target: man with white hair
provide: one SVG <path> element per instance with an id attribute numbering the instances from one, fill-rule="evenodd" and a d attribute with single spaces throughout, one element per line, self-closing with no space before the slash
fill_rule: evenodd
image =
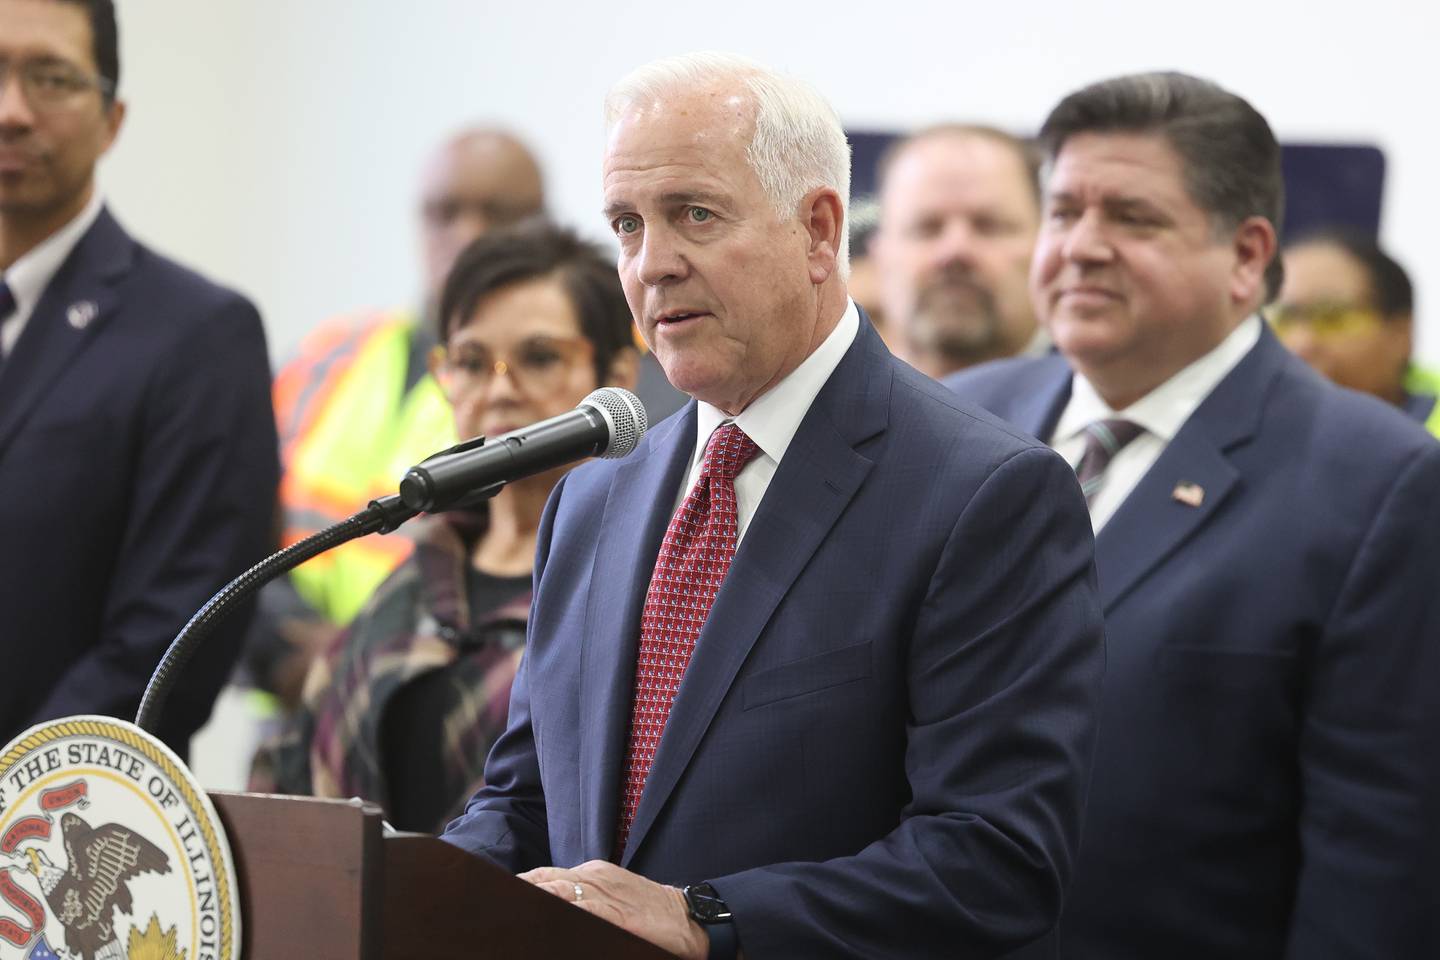
<path id="1" fill-rule="evenodd" d="M 484 788 L 445 838 L 683 957 L 1000 956 L 1044 936 L 1055 923 L 1072 866 L 1088 777 L 1104 652 L 1089 528 L 1077 482 L 1062 460 L 894 359 L 845 292 L 848 148 L 834 111 L 809 87 L 737 58 L 710 54 L 659 61 L 632 74 L 610 94 L 604 174 L 605 210 L 620 245 L 619 271 L 633 314 L 670 380 L 695 400 L 651 432 L 630 458 L 581 466 L 556 487 L 539 529 L 533 620 L 505 734 L 490 755 Z"/>

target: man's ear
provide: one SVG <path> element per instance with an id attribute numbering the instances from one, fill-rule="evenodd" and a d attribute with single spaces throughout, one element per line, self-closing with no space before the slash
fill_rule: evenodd
<path id="1" fill-rule="evenodd" d="M 1394 369 L 1399 370 L 1402 378 L 1409 366 L 1413 352 L 1413 317 L 1411 313 L 1405 312 L 1384 317 L 1382 321 L 1385 334 L 1385 347 Z"/>
<path id="2" fill-rule="evenodd" d="M 106 115 L 107 132 L 104 150 L 108 151 L 114 143 L 123 125 L 127 110 L 125 101 L 117 99 L 110 104 Z"/>
<path id="3" fill-rule="evenodd" d="M 836 271 L 843 232 L 846 228 L 843 206 L 837 192 L 831 187 L 820 187 L 808 192 L 801 202 L 799 218 L 808 235 L 808 255 L 810 278 L 813 284 L 819 285 L 829 279 Z"/>
<path id="4" fill-rule="evenodd" d="M 633 391 L 638 380 L 640 353 L 634 347 L 625 347 L 616 351 L 609 363 L 604 385 L 615 386 Z"/>
<path id="5" fill-rule="evenodd" d="M 1278 241 L 1275 228 L 1266 217 L 1250 216 L 1240 223 L 1233 234 L 1232 247 L 1235 257 L 1230 289 L 1231 299 L 1238 303 L 1252 303 L 1257 306 L 1266 301 L 1265 276 L 1268 265 L 1278 254 Z"/>

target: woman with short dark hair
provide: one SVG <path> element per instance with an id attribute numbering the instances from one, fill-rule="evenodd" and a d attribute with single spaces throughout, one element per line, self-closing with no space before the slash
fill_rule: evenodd
<path id="1" fill-rule="evenodd" d="M 510 688 L 524 643 L 536 532 L 549 493 L 567 467 L 510 483 L 479 510 L 422 517 L 415 552 L 382 585 L 355 621 L 312 666 L 305 684 L 303 707 L 278 739 L 262 750 L 252 777 L 251 789 L 338 797 L 360 796 L 380 804 L 395 827 L 437 833 L 480 786 L 488 748 L 505 728 Z M 452 404 L 458 436 L 499 435 L 572 409 L 599 385 L 633 386 L 637 362 L 628 310 L 612 259 L 566 230 L 547 224 L 531 224 L 482 236 L 459 256 L 441 292 L 438 347 L 431 368 Z"/>

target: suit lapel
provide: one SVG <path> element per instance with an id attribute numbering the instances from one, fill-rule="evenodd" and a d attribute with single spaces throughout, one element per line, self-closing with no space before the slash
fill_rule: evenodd
<path id="1" fill-rule="evenodd" d="M 586 856 L 592 860 L 611 857 L 619 805 L 620 784 L 633 697 L 635 663 L 642 610 L 653 566 L 694 446 L 697 409 L 692 401 L 680 415 L 647 437 L 647 456 L 627 458 L 616 470 L 608 496 L 590 581 L 582 653 L 580 770 L 583 814 L 582 835 Z"/>
<path id="2" fill-rule="evenodd" d="M 1235 491 L 1240 475 L 1227 453 L 1252 437 L 1258 429 L 1265 398 L 1282 362 L 1284 349 L 1264 327 L 1259 342 L 1198 407 L 1096 538 L 1096 561 L 1103 607 L 1107 614 L 1150 571 L 1156 568 L 1215 516 Z M 1199 504 L 1194 503 L 1196 490 L 1202 491 Z"/>
<path id="3" fill-rule="evenodd" d="M 117 299 L 116 282 L 127 270 L 133 254 L 133 243 L 104 209 L 46 287 L 0 376 L 0 457 L 14 439 L 31 409 L 41 400 L 63 370 L 99 332 L 114 314 Z"/>
<path id="4" fill-rule="evenodd" d="M 888 353 L 863 319 L 859 334 L 805 416 L 759 506 L 703 628 L 669 718 L 638 809 L 622 864 L 628 864 L 674 789 L 754 645 L 779 604 L 860 487 L 874 463 L 855 451 L 856 444 L 885 429 L 893 369 Z"/>
<path id="5" fill-rule="evenodd" d="M 1004 416 L 1007 421 L 1043 442 L 1048 442 L 1070 397 L 1073 377 L 1063 358 L 1056 353 L 1042 359 L 1035 389 L 1022 388 L 1014 400 L 1014 404 Z"/>
<path id="6" fill-rule="evenodd" d="M 1108 612 L 1150 570 L 1156 567 L 1211 518 L 1230 493 L 1238 476 L 1221 451 L 1205 438 L 1182 428 L 1096 538 L 1096 560 L 1104 612 Z M 1180 484 L 1192 484 L 1204 492 L 1200 506 L 1192 506 L 1175 499 L 1173 493 Z"/>

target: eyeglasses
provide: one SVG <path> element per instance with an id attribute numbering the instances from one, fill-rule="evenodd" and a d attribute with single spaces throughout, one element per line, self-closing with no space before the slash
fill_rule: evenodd
<path id="1" fill-rule="evenodd" d="M 437 377 L 444 391 L 451 396 L 488 388 L 496 376 L 507 375 L 518 388 L 532 396 L 544 395 L 560 387 L 569 372 L 593 359 L 593 344 L 583 337 L 564 338 L 537 336 L 524 340 L 508 351 L 496 351 L 480 344 L 468 343 L 457 345 L 452 351 L 437 347 Z"/>
<path id="2" fill-rule="evenodd" d="M 78 94 L 94 89 L 107 97 L 113 95 L 115 87 L 113 81 L 105 77 L 86 73 L 68 62 L 52 59 L 31 60 L 12 65 L 8 60 L 0 59 L 0 92 L 5 88 L 13 68 L 18 76 L 22 93 L 29 104 L 36 109 L 61 106 Z"/>
<path id="3" fill-rule="evenodd" d="M 1376 311 L 1367 308 L 1338 303 L 1306 305 L 1274 305 L 1267 310 L 1267 318 L 1278 335 L 1282 336 L 1305 327 L 1318 337 L 1331 337 L 1363 332 L 1376 328 L 1382 321 Z"/>

